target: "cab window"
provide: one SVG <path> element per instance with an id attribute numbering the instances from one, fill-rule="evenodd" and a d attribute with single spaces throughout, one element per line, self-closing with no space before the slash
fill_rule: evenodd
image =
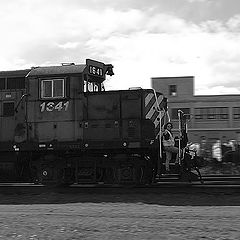
<path id="1" fill-rule="evenodd" d="M 65 96 L 65 79 L 43 79 L 45 80 L 41 80 L 41 95 L 40 93 L 41 98 L 64 98 Z"/>
<path id="2" fill-rule="evenodd" d="M 104 87 L 103 83 L 90 82 L 84 81 L 84 92 L 98 92 L 106 90 L 104 88 Z"/>

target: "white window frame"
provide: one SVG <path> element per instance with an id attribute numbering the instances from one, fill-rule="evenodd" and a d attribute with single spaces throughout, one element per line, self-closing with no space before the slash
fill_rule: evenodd
<path id="1" fill-rule="evenodd" d="M 65 89 L 65 78 L 56 78 L 52 79 L 42 79 L 40 80 L 41 86 L 41 90 L 40 95 L 41 99 L 54 99 L 65 98 L 66 94 Z M 61 80 L 62 82 L 63 91 L 62 92 L 62 96 L 53 96 L 54 92 L 54 81 L 58 81 Z M 44 82 L 51 82 L 51 96 L 49 97 L 44 96 Z"/>

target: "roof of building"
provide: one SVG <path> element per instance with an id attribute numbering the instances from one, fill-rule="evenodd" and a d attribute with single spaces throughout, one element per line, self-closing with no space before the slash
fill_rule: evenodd
<path id="1" fill-rule="evenodd" d="M 184 79 L 189 78 L 194 79 L 194 76 L 176 76 L 174 77 L 154 77 L 150 78 L 153 80 L 164 79 Z"/>
<path id="2" fill-rule="evenodd" d="M 223 94 L 219 95 L 194 95 L 193 98 L 197 101 L 204 101 L 202 100 L 209 101 L 236 101 L 236 99 L 239 99 L 240 95 L 240 94 Z"/>

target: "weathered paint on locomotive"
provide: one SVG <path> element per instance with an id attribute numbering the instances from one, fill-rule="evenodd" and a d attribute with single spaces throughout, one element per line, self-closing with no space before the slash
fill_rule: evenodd
<path id="1" fill-rule="evenodd" d="M 25 78 L 26 74 L 31 70 L 26 68 L 26 70 L 8 71 L 1 71 L 0 74 L 0 181 L 16 181 L 19 172 L 25 172 L 16 164 L 18 161 L 18 149 L 15 145 L 26 140 L 26 135 L 25 110 L 25 102 L 21 100 L 23 99 L 26 93 L 25 84 Z"/>
<path id="2" fill-rule="evenodd" d="M 81 65 L 74 65 L 72 66 L 46 67 L 44 69 L 38 68 L 31 71 L 27 78 L 28 90 L 29 96 L 27 100 L 27 121 L 29 125 L 29 142 L 38 142 L 36 143 L 55 141 L 77 141 L 77 139 L 81 139 L 83 135 L 78 123 L 83 120 L 83 79 L 82 74 L 84 67 Z M 64 79 L 65 96 L 61 98 L 41 98 L 41 81 L 46 80 L 47 79 Z"/>
<path id="3" fill-rule="evenodd" d="M 25 109 L 25 102 L 21 100 L 24 95 L 26 91 L 24 83 L 24 79 L 26 75 L 31 69 L 25 69 L 27 70 L 10 71 L 6 71 L 0 72 L 1 87 L 0 92 L 0 111 L 1 115 L 0 122 L 0 149 L 8 151 L 13 151 L 13 144 L 14 142 L 18 143 L 26 140 Z M 19 86 L 18 81 L 22 81 Z M 18 109 L 15 108 L 18 106 Z"/>
<path id="4" fill-rule="evenodd" d="M 145 146 L 155 139 L 155 133 L 154 124 L 150 120 L 146 118 L 145 109 L 145 98 L 150 90 L 142 90 L 128 91 L 113 91 L 97 93 L 90 93 L 86 96 L 87 100 L 87 104 L 86 109 L 88 110 L 87 115 L 87 121 L 83 123 L 84 131 L 84 140 L 90 142 L 88 144 L 91 148 L 91 142 L 95 141 L 95 147 L 97 139 L 98 140 L 105 142 L 109 148 L 117 147 L 124 148 L 129 147 L 133 148 L 135 147 L 139 148 Z M 98 142 L 99 146 L 100 147 L 102 143 Z"/>
<path id="5" fill-rule="evenodd" d="M 78 72 L 62 71 L 55 67 L 52 71 L 46 68 L 42 71 L 36 68 L 37 72 L 31 71 L 27 80 L 29 97 L 27 99 L 27 120 L 29 128 L 28 141 L 38 143 L 47 143 L 52 142 L 51 146 L 54 147 L 54 143 L 69 142 L 79 143 L 79 148 L 95 148 L 106 147 L 110 148 L 141 147 L 145 144 L 155 139 L 153 123 L 158 115 L 153 108 L 156 104 L 152 90 L 145 90 L 94 92 L 84 92 L 83 85 L 84 77 L 84 69 L 81 64 Z M 65 83 L 66 92 L 64 97 L 60 99 L 41 99 L 40 95 L 41 87 L 41 81 L 45 79 L 57 79 L 59 78 L 64 79 Z M 147 100 L 150 94 L 153 99 L 146 105 Z M 78 68 L 74 65 L 75 70 Z M 69 147 L 73 146 L 70 143 Z"/>
<path id="6" fill-rule="evenodd" d="M 99 179 L 103 174 L 118 175 L 118 181 L 141 181 L 148 172 L 153 170 L 153 161 L 152 154 L 156 157 L 158 146 L 155 141 L 158 133 L 162 116 L 159 104 L 163 97 L 161 94 L 157 94 L 151 89 L 145 89 L 114 91 L 101 91 L 103 77 L 102 66 L 109 68 L 109 75 L 113 74 L 111 65 L 107 65 L 97 62 L 97 67 L 85 65 L 74 65 L 34 68 L 25 72 L 26 76 L 24 89 L 11 91 L 11 96 L 14 100 L 14 106 L 17 107 L 15 114 L 8 119 L 1 119 L 1 146 L 7 145 L 10 150 L 16 153 L 11 156 L 12 162 L 16 162 L 20 168 L 21 175 L 25 170 L 27 176 L 32 176 L 34 168 L 40 174 L 42 179 L 54 180 L 67 176 L 67 172 L 70 172 L 71 178 L 75 176 L 76 182 L 81 182 L 87 175 L 88 179 Z M 90 92 L 85 90 L 85 81 L 96 82 L 96 91 Z M 88 79 L 87 71 L 91 71 L 93 78 Z M 60 94 L 54 84 L 62 86 Z M 1 91 L 1 99 L 4 99 L 4 91 Z M 11 127 L 7 128 L 7 120 Z M 51 86 L 48 91 L 47 85 Z M 95 63 L 90 60 L 90 64 Z"/>
<path id="7" fill-rule="evenodd" d="M 68 66 L 40 67 L 22 71 L 2 72 L 3 78 L 16 76 L 26 77 L 26 89 L 15 89 L 0 92 L 0 102 L 14 102 L 14 109 L 18 104 L 18 108 L 13 116 L 5 117 L 1 117 L 1 126 L 0 141 L 2 146 L 7 142 L 11 142 L 10 150 L 16 144 L 28 142 L 28 144 L 34 143 L 39 144 L 53 142 L 79 142 L 90 147 L 90 143 L 95 141 L 95 146 L 103 146 L 98 141 L 108 141 L 107 145 L 110 147 L 118 146 L 127 147 L 122 144 L 137 141 L 131 145 L 140 147 L 142 140 L 154 140 L 152 121 L 156 128 L 160 119 L 157 119 L 158 114 L 156 110 L 157 106 L 152 90 L 143 90 L 95 92 L 84 92 L 84 85 L 83 87 L 85 65 L 72 65 Z M 59 78 L 64 79 L 65 95 L 63 98 L 57 98 L 41 99 L 41 81 L 45 79 L 57 79 Z M 160 102 L 163 95 L 159 95 Z M 26 94 L 25 99 L 20 99 Z M 0 109 L 4 105 L 1 104 Z"/>

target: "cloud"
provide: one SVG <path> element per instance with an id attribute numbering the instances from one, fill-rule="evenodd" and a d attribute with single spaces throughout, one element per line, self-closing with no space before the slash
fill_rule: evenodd
<path id="1" fill-rule="evenodd" d="M 56 45 L 60 48 L 67 49 L 76 49 L 78 47 L 79 43 L 77 42 L 67 42 L 63 44 L 58 44 Z"/>
<path id="2" fill-rule="evenodd" d="M 101 1 L 102 5 L 95 1 L 90 1 L 92 5 L 84 1 L 66 1 L 62 0 L 54 1 L 34 0 L 36 1 L 21 0 L 17 1 L 7 1 L 1 4 L 1 20 L 0 25 L 2 36 L 0 40 L 0 62 L 2 70 L 66 62 L 84 63 L 86 58 L 92 58 L 114 65 L 115 75 L 105 83 L 109 89 L 124 89 L 135 86 L 150 87 L 150 78 L 154 77 L 195 75 L 196 94 L 212 89 L 214 94 L 232 91 L 240 93 L 240 88 L 238 83 L 240 64 L 239 28 L 240 22 L 240 15 L 235 15 L 226 21 L 212 20 L 207 20 L 200 23 L 195 23 L 178 16 L 171 12 L 155 11 L 154 5 L 148 5 L 144 11 L 142 5 L 144 1 L 138 1 L 141 7 L 137 8 L 126 7 L 122 8 L 116 8 L 116 3 L 112 5 L 110 1 Z M 130 1 L 135 7 L 138 2 Z"/>
<path id="3" fill-rule="evenodd" d="M 236 15 L 234 16 L 227 21 L 226 25 L 231 31 L 235 32 L 239 32 L 240 30 L 240 15 Z"/>
<path id="4" fill-rule="evenodd" d="M 196 3 L 200 2 L 201 3 L 206 2 L 211 0 L 187 0 L 187 2 L 192 3 Z"/>
<path id="5" fill-rule="evenodd" d="M 211 88 L 204 87 L 200 89 L 199 88 L 198 95 L 227 95 L 236 94 L 240 94 L 240 90 L 237 89 L 233 87 L 220 86 L 216 86 Z"/>
<path id="6" fill-rule="evenodd" d="M 202 2 L 212 1 L 210 0 L 186 0 L 191 3 L 199 2 L 203 3 Z"/>

